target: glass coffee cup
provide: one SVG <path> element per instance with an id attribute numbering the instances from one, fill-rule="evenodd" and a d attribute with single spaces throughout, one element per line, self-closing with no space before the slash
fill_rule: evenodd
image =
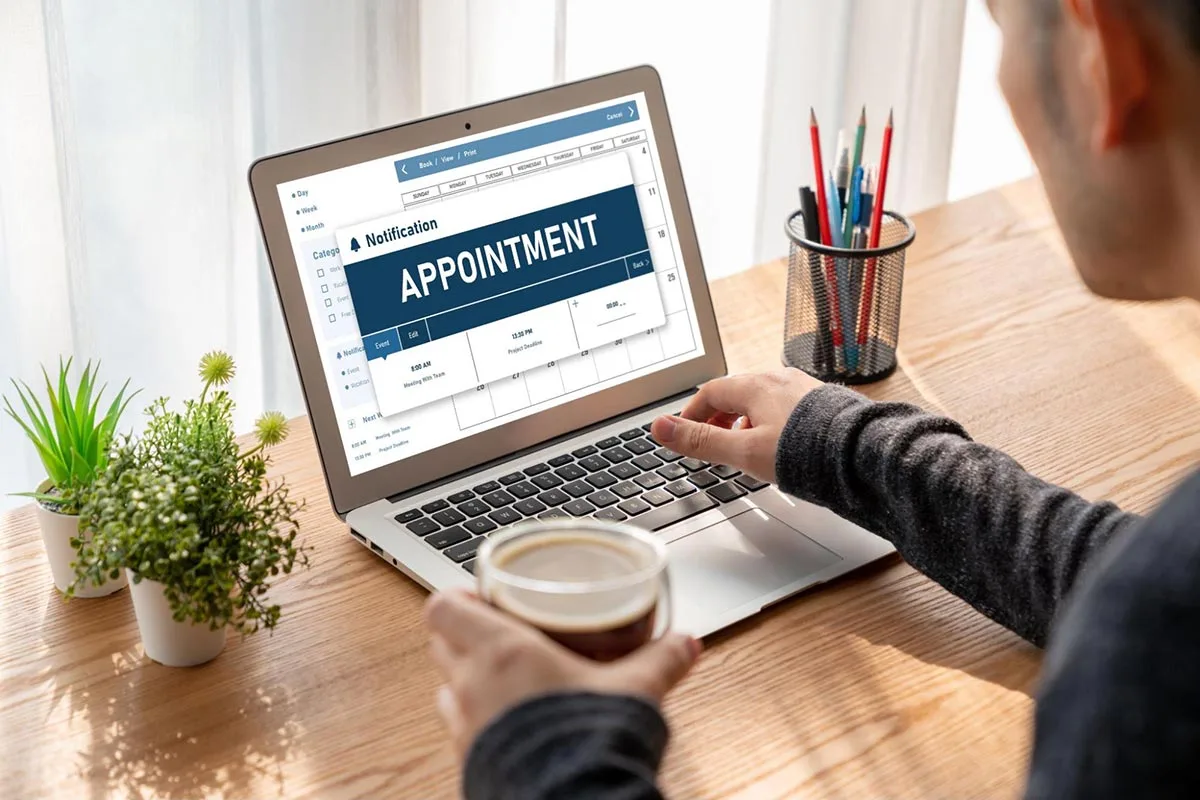
<path id="1" fill-rule="evenodd" d="M 671 615 L 666 546 L 662 541 L 634 526 L 591 519 L 559 519 L 521 523 L 493 535 L 479 550 L 475 570 L 482 599 L 540 630 L 547 636 L 580 655 L 600 662 L 618 659 L 670 630 Z"/>

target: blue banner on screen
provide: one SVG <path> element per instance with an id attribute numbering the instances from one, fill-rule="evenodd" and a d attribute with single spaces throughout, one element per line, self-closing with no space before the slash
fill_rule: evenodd
<path id="1" fill-rule="evenodd" d="M 424 178 L 429 175 L 500 157 L 563 140 L 637 121 L 639 116 L 636 102 L 627 102 L 605 108 L 589 111 L 410 158 L 394 161 L 397 179 L 402 182 Z"/>
<path id="2" fill-rule="evenodd" d="M 634 186 L 629 185 L 348 265 L 344 267 L 368 359 L 383 358 L 401 349 L 423 344 L 653 271 Z"/>

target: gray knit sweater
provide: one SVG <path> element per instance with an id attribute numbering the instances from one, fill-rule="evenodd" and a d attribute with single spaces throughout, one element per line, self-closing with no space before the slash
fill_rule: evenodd
<path id="1" fill-rule="evenodd" d="M 846 389 L 830 386 L 811 393 L 798 405 L 782 435 L 777 455 L 778 484 L 784 492 L 829 508 L 892 542 L 909 563 L 995 621 L 1048 650 L 1037 701 L 1035 738 L 1026 795 L 1038 798 L 1200 797 L 1200 777 L 1192 772 L 1200 750 L 1200 474 L 1187 481 L 1146 521 L 1106 503 L 1093 504 L 1033 477 L 1010 457 L 971 441 L 960 425 L 907 405 L 871 402 Z M 632 697 L 580 694 L 544 696 L 511 709 L 482 733 L 471 749 L 464 774 L 464 791 L 469 800 L 561 798 L 659 798 L 655 777 L 667 740 L 667 728 L 656 708 Z"/>

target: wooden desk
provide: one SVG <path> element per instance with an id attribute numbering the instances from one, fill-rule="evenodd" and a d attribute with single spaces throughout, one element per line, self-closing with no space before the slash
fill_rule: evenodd
<path id="1" fill-rule="evenodd" d="M 143 659 L 127 591 L 103 600 L 61 602 L 52 587 L 31 512 L 22 509 L 0 520 L 0 793 L 11 798 L 134 797 L 443 798 L 457 793 L 457 767 L 433 707 L 438 678 L 430 661 L 420 615 L 425 593 L 352 542 L 330 511 L 308 428 L 301 423 L 276 460 L 308 503 L 302 526 L 316 550 L 312 569 L 280 583 L 275 595 L 286 611 L 277 634 L 238 641 L 208 667 L 170 670 Z M 894 558 L 835 584 L 793 600 L 715 637 L 697 670 L 667 703 L 675 737 L 663 775 L 673 798 L 924 797 L 1013 796 L 1022 784 L 1039 654 Z M 1066 261 L 1037 183 L 1027 182 L 920 215 L 905 289 L 901 368 L 893 378 L 866 390 L 871 397 L 913 401 L 961 419 L 979 440 L 1005 449 L 1034 472 L 1093 498 L 1109 497 L 1134 510 L 1149 510 L 1190 467 L 1200 447 L 1200 313 L 1183 303 L 1152 307 L 1105 303 L 1087 295 Z M 732 371 L 776 368 L 781 340 L 784 266 L 775 262 L 715 283 L 713 290 Z"/>

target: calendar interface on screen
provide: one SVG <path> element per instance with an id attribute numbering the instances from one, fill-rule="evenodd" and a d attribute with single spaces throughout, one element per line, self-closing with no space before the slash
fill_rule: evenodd
<path id="1" fill-rule="evenodd" d="M 703 355 L 700 334 L 643 94 L 637 94 L 278 185 L 351 475 L 356 475 Z"/>

